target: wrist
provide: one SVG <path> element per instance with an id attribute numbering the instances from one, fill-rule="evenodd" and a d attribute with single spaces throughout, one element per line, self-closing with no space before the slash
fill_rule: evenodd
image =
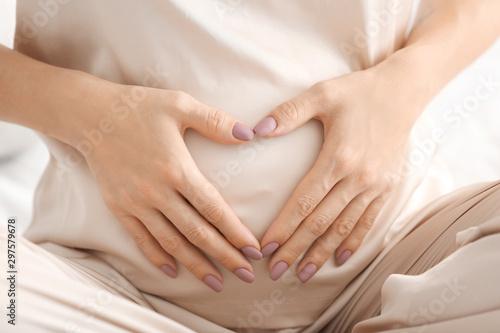
<path id="1" fill-rule="evenodd" d="M 90 127 L 103 117 L 102 113 L 110 112 L 110 96 L 120 89 L 120 86 L 82 72 L 61 68 L 44 63 L 0 46 L 0 97 L 0 119 L 9 122 L 30 128 L 74 146 L 78 141 L 83 129 Z"/>
<path id="2" fill-rule="evenodd" d="M 380 78 L 393 89 L 394 94 L 393 98 L 397 101 L 400 101 L 402 106 L 410 112 L 415 119 L 419 117 L 427 105 L 439 91 L 435 86 L 434 76 L 427 72 L 422 61 L 421 51 L 416 48 L 406 48 L 398 51 L 380 63 L 370 69 L 375 71 L 376 76 Z"/>
<path id="3" fill-rule="evenodd" d="M 49 125 L 43 128 L 41 132 L 66 143 L 78 149 L 78 143 L 82 141 L 85 137 L 85 133 L 92 130 L 98 126 L 102 119 L 106 118 L 108 113 L 110 113 L 113 96 L 118 96 L 120 89 L 119 85 L 101 79 L 86 73 L 72 70 L 58 69 L 60 72 L 52 76 L 52 80 L 49 80 L 48 90 L 59 91 L 52 99 L 52 101 L 45 104 L 51 110 L 46 110 L 48 114 L 52 114 L 52 120 Z"/>

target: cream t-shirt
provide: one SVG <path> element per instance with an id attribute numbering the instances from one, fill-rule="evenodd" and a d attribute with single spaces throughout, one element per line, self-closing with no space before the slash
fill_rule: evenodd
<path id="1" fill-rule="evenodd" d="M 209 0 L 134 0 L 82 1 L 60 0 L 18 0 L 16 48 L 24 54 L 53 65 L 80 70 L 114 82 L 185 91 L 203 103 L 222 110 L 253 127 L 274 107 L 304 91 L 317 82 L 369 67 L 379 62 L 401 47 L 404 41 L 414 3 L 410 0 Z M 148 261 L 123 227 L 108 210 L 81 154 L 64 143 L 45 137 L 52 158 L 37 190 L 33 223 L 26 234 L 32 241 L 42 244 L 55 244 L 87 250 L 106 261 L 144 293 L 156 296 L 225 327 L 289 328 L 311 325 L 345 287 L 380 251 L 388 240 L 393 225 L 420 177 L 418 171 L 401 185 L 385 208 L 362 246 L 344 266 L 337 268 L 332 258 L 306 285 L 299 282 L 295 265 L 276 283 L 268 277 L 268 260 L 254 261 L 256 280 L 253 284 L 246 284 L 219 266 L 224 276 L 224 290 L 218 295 L 180 266 L 178 279 L 170 279 Z M 186 132 L 185 141 L 196 163 L 207 178 L 214 183 L 233 210 L 260 240 L 297 185 L 314 163 L 323 142 L 321 122 L 311 121 L 294 132 L 280 138 L 258 139 L 239 147 L 223 145 L 210 140 L 193 131 Z M 129 107 L 125 101 L 117 101 L 113 108 Z M 119 126 L 120 116 L 118 111 L 112 122 Z M 155 304 L 156 311 L 162 312 L 162 305 Z"/>

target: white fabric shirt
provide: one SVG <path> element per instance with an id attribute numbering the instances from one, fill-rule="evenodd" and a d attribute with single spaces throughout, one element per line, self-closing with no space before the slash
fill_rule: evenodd
<path id="1" fill-rule="evenodd" d="M 185 91 L 203 103 L 222 110 L 252 127 L 277 105 L 297 95 L 320 81 L 372 66 L 402 46 L 409 25 L 413 4 L 412 0 L 259 1 L 237 0 L 190 1 L 172 0 L 90 0 L 82 1 L 58 0 L 42 7 L 36 0 L 18 0 L 17 49 L 32 57 L 54 65 L 80 70 L 114 82 Z M 54 139 L 44 138 L 53 156 L 38 188 L 33 222 L 26 235 L 33 241 L 86 249 L 104 259 L 143 292 L 163 298 L 166 306 L 172 303 L 225 327 L 248 327 L 283 328 L 311 325 L 345 287 L 373 258 L 399 229 L 405 211 L 411 211 L 408 199 L 425 171 L 425 164 L 416 169 L 397 190 L 382 212 L 362 246 L 344 266 L 337 268 L 332 258 L 306 285 L 299 282 L 294 264 L 280 280 L 273 282 L 268 276 L 268 260 L 253 262 L 256 278 L 253 284 L 246 284 L 218 265 L 224 276 L 224 290 L 217 295 L 180 266 L 178 279 L 169 279 L 157 268 L 150 264 L 125 229 L 108 210 L 82 156 L 74 149 Z M 259 139 L 239 147 L 223 145 L 210 140 L 193 131 L 186 132 L 185 141 L 200 170 L 213 182 L 238 216 L 260 240 L 299 182 L 314 163 L 323 142 L 322 125 L 316 121 L 311 121 L 292 133 L 279 138 Z M 122 100 L 109 107 L 116 109 L 115 123 L 120 123 L 119 108 L 127 106 Z M 88 263 L 89 268 L 102 274 L 98 267 Z M 155 304 L 155 309 L 161 313 L 162 304 Z"/>

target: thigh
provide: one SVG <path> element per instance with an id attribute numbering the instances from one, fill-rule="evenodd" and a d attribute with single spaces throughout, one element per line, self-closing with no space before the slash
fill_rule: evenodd
<path id="1" fill-rule="evenodd" d="M 384 284 L 382 290 L 382 307 L 380 315 L 360 323 L 354 328 L 354 333 L 375 332 L 382 332 L 386 331 L 415 333 L 420 332 L 484 332 L 498 332 L 500 325 L 500 289 L 497 284 L 500 279 L 500 233 L 485 235 L 464 246 L 434 267 L 419 275 L 391 275 Z M 495 222 L 500 231 L 500 217 Z"/>
<path id="2" fill-rule="evenodd" d="M 0 323 L 0 332 L 66 332 L 70 333 L 103 332 L 195 332 L 172 320 L 163 316 L 148 308 L 140 293 L 128 290 L 98 274 L 93 275 L 64 260 L 23 238 L 18 235 L 16 247 L 18 260 L 16 270 L 14 287 L 15 293 L 14 297 L 16 306 L 14 325 L 10 324 L 4 315 Z M 0 233 L 0 248 L 3 252 L 7 247 L 6 233 Z M 2 292 L 10 287 L 10 281 L 2 277 L 0 281 L 0 288 Z"/>
<path id="3" fill-rule="evenodd" d="M 395 246 L 389 251 L 379 256 L 367 269 L 363 278 L 362 282 L 353 281 L 356 290 L 343 308 L 322 331 L 327 332 L 350 332 L 356 324 L 373 317 L 383 314 L 386 306 L 387 294 L 397 297 L 404 294 L 398 289 L 393 288 L 403 281 L 421 281 L 414 278 L 426 273 L 434 267 L 447 267 L 447 262 L 460 259 L 454 259 L 463 249 L 458 250 L 461 244 L 457 242 L 457 233 L 463 237 L 474 235 L 477 237 L 476 242 L 483 238 L 476 235 L 494 235 L 500 231 L 500 223 L 495 222 L 495 217 L 500 216 L 500 183 L 494 183 L 472 187 L 465 191 L 461 190 L 444 198 L 439 205 L 431 210 L 424 208 L 423 213 L 416 216 L 420 219 L 413 230 Z M 407 285 L 403 284 L 400 288 L 413 291 L 417 295 L 424 295 L 420 291 L 424 286 L 432 287 L 434 283 L 427 281 L 419 285 L 419 289 L 414 289 L 415 285 Z M 489 276 L 488 265 L 473 273 Z M 500 241 L 498 246 L 489 248 L 489 252 L 493 254 L 500 254 Z M 401 327 L 402 322 L 398 321 L 393 327 Z M 407 296 L 401 296 L 403 304 L 407 300 Z M 409 306 L 398 308 L 404 312 Z M 358 332 L 370 332 L 375 331 L 370 329 Z M 400 280 L 391 280 L 397 275 Z M 464 272 L 470 268 L 464 265 Z M 357 326 L 356 330 L 360 330 L 363 326 Z M 475 305 L 470 304 L 471 312 Z M 388 282 L 391 281 L 396 281 L 395 285 Z M 381 294 L 382 285 L 385 293 Z M 392 313 L 385 317 L 391 318 Z M 394 292 L 387 293 L 387 289 Z M 449 280 L 450 284 L 455 280 Z"/>

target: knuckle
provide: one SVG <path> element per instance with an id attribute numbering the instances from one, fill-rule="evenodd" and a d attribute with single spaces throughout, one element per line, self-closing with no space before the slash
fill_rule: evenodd
<path id="1" fill-rule="evenodd" d="M 321 81 L 315 84 L 314 84 L 312 88 L 316 94 L 323 102 L 328 102 L 332 100 L 335 100 L 335 96 L 334 96 L 336 89 L 334 89 L 331 82 L 327 81 Z"/>
<path id="2" fill-rule="evenodd" d="M 137 180 L 134 186 L 136 190 L 136 193 L 147 202 L 152 203 L 156 203 L 160 201 L 160 197 L 156 191 L 156 190 L 153 184 L 146 182 L 143 180 Z"/>
<path id="3" fill-rule="evenodd" d="M 162 173 L 165 177 L 167 184 L 176 189 L 182 191 L 187 191 L 191 190 L 193 186 L 191 182 L 192 177 L 192 170 L 188 169 L 191 167 L 187 163 L 183 164 L 179 162 L 180 163 L 170 163 L 165 165 L 163 173 Z M 191 177 L 190 175 L 191 170 Z"/>
<path id="4" fill-rule="evenodd" d="M 317 214 L 312 218 L 310 223 L 309 224 L 309 232 L 315 236 L 318 237 L 325 233 L 325 232 L 329 227 L 331 224 L 333 220 L 330 215 L 324 214 Z"/>
<path id="5" fill-rule="evenodd" d="M 296 245 L 292 245 L 287 248 L 287 253 L 286 255 L 289 261 L 294 262 L 304 251 L 305 250 L 298 247 Z"/>
<path id="6" fill-rule="evenodd" d="M 396 188 L 389 185 L 384 191 L 382 191 L 378 198 L 375 199 L 383 205 L 384 203 L 390 199 L 395 189 Z"/>
<path id="7" fill-rule="evenodd" d="M 193 100 L 193 99 L 188 93 L 181 91 L 170 91 L 168 96 L 169 100 L 169 104 L 173 105 L 176 109 L 180 110 L 184 110 L 189 109 L 188 106 L 192 104 Z"/>
<path id="8" fill-rule="evenodd" d="M 336 206 L 338 207 L 342 207 L 344 208 L 348 206 L 352 199 L 352 195 L 350 192 L 346 191 L 342 191 L 339 193 L 337 193 L 336 200 Z"/>
<path id="9" fill-rule="evenodd" d="M 327 242 L 318 240 L 315 244 L 313 251 L 313 256 L 319 261 L 324 261 L 328 258 L 333 254 L 333 249 L 331 249 L 331 247 Z"/>
<path id="10" fill-rule="evenodd" d="M 180 168 L 175 165 L 166 165 L 164 172 L 166 179 L 173 184 L 183 184 L 185 179 L 184 174 Z"/>
<path id="11" fill-rule="evenodd" d="M 116 201 L 115 197 L 108 194 L 104 194 L 103 196 L 103 200 L 108 209 L 115 214 L 119 214 L 123 213 L 123 210 L 121 205 Z"/>
<path id="12" fill-rule="evenodd" d="M 196 260 L 188 263 L 183 263 L 186 268 L 192 273 L 196 276 L 202 276 L 204 275 L 203 272 L 204 263 Z"/>
<path id="13" fill-rule="evenodd" d="M 185 235 L 188 240 L 193 244 L 201 248 L 205 247 L 206 245 L 210 243 L 210 236 L 209 232 L 206 227 L 202 226 L 196 226 L 187 231 Z"/>
<path id="14" fill-rule="evenodd" d="M 335 159 L 335 170 L 337 174 L 342 175 L 346 175 L 350 173 L 354 167 L 356 163 L 356 153 L 352 151 L 347 149 L 343 149 L 341 153 L 339 153 Z"/>
<path id="15" fill-rule="evenodd" d="M 364 188 L 370 185 L 375 181 L 376 177 L 375 171 L 373 169 L 367 168 L 363 168 L 359 173 L 357 179 L 358 184 L 363 188 Z"/>
<path id="16" fill-rule="evenodd" d="M 285 241 L 289 239 L 296 229 L 297 225 L 293 225 L 285 224 L 282 223 L 280 224 L 273 225 L 273 235 L 275 236 L 274 240 L 278 242 L 279 244 L 283 244 Z"/>
<path id="17" fill-rule="evenodd" d="M 316 91 L 315 92 L 321 95 L 326 95 L 331 93 L 332 91 L 332 87 L 330 82 L 328 81 L 320 81 L 313 85 L 312 89 Z"/>
<path id="18" fill-rule="evenodd" d="M 176 253 L 179 249 L 181 242 L 180 237 L 176 235 L 175 235 L 163 234 L 165 235 L 160 235 L 156 238 L 161 247 L 168 253 L 172 254 Z"/>
<path id="19" fill-rule="evenodd" d="M 298 99 L 294 99 L 286 102 L 282 103 L 279 110 L 281 111 L 280 113 L 284 120 L 294 122 L 298 121 L 304 114 L 304 107 L 303 103 L 299 100 Z"/>
<path id="20" fill-rule="evenodd" d="M 232 270 L 238 266 L 234 261 L 234 255 L 233 255 L 227 251 L 224 251 L 221 255 L 213 259 L 216 259 L 218 263 L 219 263 L 224 267 L 228 268 L 228 269 Z"/>
<path id="21" fill-rule="evenodd" d="M 200 213 L 212 224 L 217 227 L 218 226 L 222 223 L 224 215 L 224 211 L 220 204 L 215 202 L 208 202 L 210 203 L 206 203 L 200 207 Z"/>
<path id="22" fill-rule="evenodd" d="M 338 235 L 344 238 L 346 238 L 351 232 L 356 222 L 352 219 L 342 219 L 335 224 L 335 230 Z"/>
<path id="23" fill-rule="evenodd" d="M 313 210 L 315 206 L 315 201 L 313 197 L 308 195 L 304 195 L 298 199 L 296 209 L 299 216 L 303 218 L 307 217 Z"/>
<path id="24" fill-rule="evenodd" d="M 140 248 L 144 250 L 147 246 L 150 241 L 150 239 L 146 234 L 142 233 L 135 233 L 131 235 L 134 241 L 139 247 Z"/>
<path id="25" fill-rule="evenodd" d="M 203 112 L 203 115 L 206 127 L 211 131 L 216 132 L 220 132 L 225 128 L 226 122 L 226 118 L 224 114 L 220 111 L 212 108 L 204 108 L 200 111 Z"/>
<path id="26" fill-rule="evenodd" d="M 132 194 L 128 191 L 123 190 L 118 194 L 119 198 L 117 202 L 114 203 L 114 207 L 126 207 L 127 210 L 133 212 L 138 212 L 142 210 L 141 204 L 140 204 L 135 195 Z"/>
<path id="27" fill-rule="evenodd" d="M 369 214 L 371 215 L 366 215 L 362 217 L 358 223 L 359 223 L 361 227 L 362 227 L 367 231 L 369 231 L 373 226 L 376 220 L 377 215 L 375 215 Z"/>
<path id="28" fill-rule="evenodd" d="M 188 205 L 180 205 L 182 206 L 175 205 L 177 206 L 163 208 L 164 213 L 165 211 L 165 216 L 169 216 L 171 215 L 178 214 L 177 215 L 181 222 L 185 222 L 189 221 L 192 215 L 190 214 L 192 213 Z"/>
<path id="29" fill-rule="evenodd" d="M 392 178 L 387 179 L 386 186 L 386 191 L 387 195 L 390 195 L 395 189 L 400 182 L 400 178 L 394 177 L 390 177 Z"/>
<path id="30" fill-rule="evenodd" d="M 322 115 L 326 119 L 333 119 L 336 113 L 335 110 L 339 109 L 343 106 L 342 95 L 340 91 L 340 87 L 335 85 L 330 81 L 321 81 L 312 86 L 312 90 L 316 97 L 316 104 L 323 106 L 321 109 L 323 110 Z"/>
<path id="31" fill-rule="evenodd" d="M 311 187 L 311 188 L 314 192 L 315 193 L 319 193 L 326 194 L 331 191 L 331 190 L 334 186 L 338 180 L 333 174 L 333 169 L 329 169 L 324 176 L 319 179 L 315 179 L 315 183 Z"/>

